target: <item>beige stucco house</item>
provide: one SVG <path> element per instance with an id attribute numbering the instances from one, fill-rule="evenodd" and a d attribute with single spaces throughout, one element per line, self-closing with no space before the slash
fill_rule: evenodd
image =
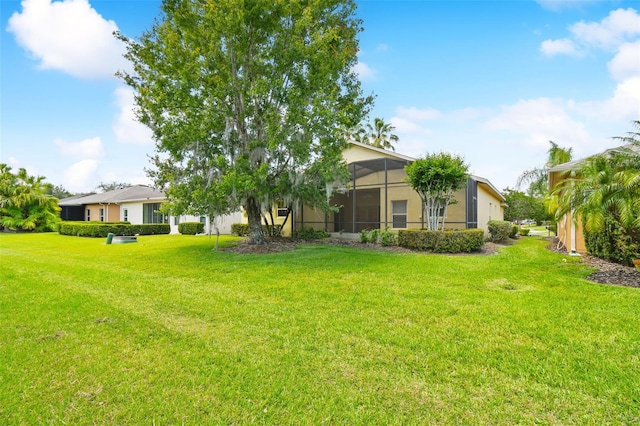
<path id="1" fill-rule="evenodd" d="M 304 226 L 327 230 L 329 232 L 358 233 L 365 229 L 387 229 L 394 231 L 403 229 L 424 228 L 424 223 L 421 199 L 416 191 L 412 189 L 406 181 L 407 176 L 404 167 L 416 159 L 411 157 L 356 142 L 350 142 L 349 147 L 344 151 L 343 156 L 351 172 L 351 180 L 349 185 L 339 189 L 330 201 L 331 205 L 339 206 L 339 212 L 326 213 L 321 210 L 305 206 L 293 212 L 293 218 L 289 218 L 283 230 L 283 235 L 291 235 L 294 229 L 299 229 Z M 504 220 L 505 197 L 486 179 L 478 176 L 472 176 L 468 179 L 467 186 L 455 195 L 455 203 L 449 207 L 446 219 L 446 228 L 453 229 L 481 228 L 487 231 L 487 223 L 491 220 Z M 281 224 L 286 214 L 286 209 L 277 209 L 279 214 L 274 216 L 277 224 Z"/>

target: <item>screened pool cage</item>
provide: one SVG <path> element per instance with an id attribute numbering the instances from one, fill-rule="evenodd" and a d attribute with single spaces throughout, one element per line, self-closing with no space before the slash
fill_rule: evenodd
<path id="1" fill-rule="evenodd" d="M 330 204 L 338 207 L 338 211 L 326 213 L 307 207 L 300 209 L 295 220 L 294 228 L 309 227 L 324 229 L 330 232 L 359 233 L 367 229 L 405 229 L 425 227 L 422 204 L 418 194 L 406 181 L 405 166 L 411 161 L 392 158 L 378 158 L 349 164 L 350 174 L 350 184 L 332 196 Z M 447 218 L 446 227 L 460 229 L 477 227 L 477 208 L 478 182 L 470 177 L 467 186 L 456 203 L 463 204 L 455 209 L 458 213 Z"/>

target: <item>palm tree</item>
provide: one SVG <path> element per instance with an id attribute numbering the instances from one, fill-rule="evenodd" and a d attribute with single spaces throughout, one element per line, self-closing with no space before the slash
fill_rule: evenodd
<path id="1" fill-rule="evenodd" d="M 44 176 L 29 176 L 24 168 L 19 169 L 18 174 L 13 174 L 10 167 L 5 164 L 0 164 L 0 224 L 4 227 L 11 229 L 43 231 L 53 230 L 59 219 L 58 214 L 59 209 L 57 198 L 47 193 L 50 189 L 51 185 L 44 182 Z"/>
<path id="2" fill-rule="evenodd" d="M 624 227 L 631 227 L 640 228 L 640 132 L 629 132 L 627 136 L 613 138 L 626 142 L 627 145 L 609 150 L 602 154 L 587 159 L 582 166 L 571 172 L 569 176 L 563 183 L 562 187 L 554 191 L 558 196 L 558 215 L 562 215 L 572 210 L 582 215 L 587 231 L 602 229 L 606 215 L 614 215 Z M 634 121 L 634 126 L 640 130 L 640 121 Z"/>
<path id="3" fill-rule="evenodd" d="M 548 159 L 544 167 L 527 170 L 518 178 L 516 186 L 519 190 L 524 183 L 529 183 L 528 195 L 538 198 L 544 197 L 549 191 L 549 182 L 548 177 L 549 173 L 549 169 L 560 164 L 566 163 L 572 160 L 572 148 L 563 148 L 554 142 L 549 140 L 551 146 L 548 152 Z"/>
<path id="4" fill-rule="evenodd" d="M 366 126 L 366 130 L 361 128 L 358 132 L 358 134 L 361 138 L 360 142 L 379 148 L 395 150 L 393 144 L 398 142 L 399 138 L 394 134 L 390 133 L 396 128 L 387 122 L 386 124 L 382 118 L 375 118 L 373 125 L 369 122 Z"/>
<path id="5" fill-rule="evenodd" d="M 587 234 L 606 231 L 607 223 L 616 225 L 620 236 L 615 238 L 635 240 L 640 233 L 640 132 L 629 132 L 627 136 L 614 138 L 628 143 L 623 146 L 586 159 L 579 167 L 570 171 L 567 177 L 552 191 L 551 196 L 557 209 L 555 211 L 557 219 L 572 211 L 574 220 L 582 218 Z M 640 131 L 640 121 L 633 121 L 634 126 Z M 621 244 L 617 244 L 619 250 L 623 250 Z"/>

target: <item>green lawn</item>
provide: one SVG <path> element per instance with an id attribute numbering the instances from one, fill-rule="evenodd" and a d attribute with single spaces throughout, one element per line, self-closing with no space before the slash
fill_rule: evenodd
<path id="1" fill-rule="evenodd" d="M 591 271 L 568 257 L 545 250 L 545 242 L 531 236 L 490 256 L 461 256 L 398 254 L 324 245 L 306 245 L 295 251 L 268 255 L 243 255 L 211 250 L 214 241 L 206 237 L 176 236 L 141 236 L 137 244 L 105 245 L 104 239 L 88 239 L 47 234 L 1 234 L 0 239 L 0 419 L 3 424 L 417 424 L 640 424 L 640 290 L 595 284 L 584 279 Z"/>

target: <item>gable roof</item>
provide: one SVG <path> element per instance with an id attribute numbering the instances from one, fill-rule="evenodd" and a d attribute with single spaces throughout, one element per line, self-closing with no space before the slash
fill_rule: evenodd
<path id="1" fill-rule="evenodd" d="M 149 200 L 162 200 L 166 198 L 164 192 L 158 190 L 145 185 L 134 185 L 131 186 L 102 193 L 83 196 L 76 196 L 63 199 L 59 202 L 59 206 L 77 206 L 91 204 L 107 204 L 138 201 Z"/>

